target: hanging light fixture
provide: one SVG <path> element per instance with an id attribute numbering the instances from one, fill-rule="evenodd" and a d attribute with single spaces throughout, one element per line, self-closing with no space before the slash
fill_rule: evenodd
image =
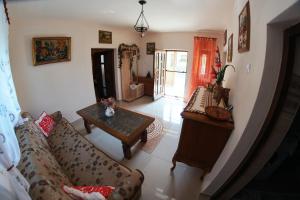
<path id="1" fill-rule="evenodd" d="M 137 20 L 135 26 L 134 24 L 134 29 L 141 34 L 141 38 L 142 37 L 144 36 L 146 31 L 149 29 L 149 25 L 144 15 L 144 12 L 143 5 L 146 4 L 146 0 L 140 0 L 139 3 L 142 7 L 142 9 L 138 19 Z"/>

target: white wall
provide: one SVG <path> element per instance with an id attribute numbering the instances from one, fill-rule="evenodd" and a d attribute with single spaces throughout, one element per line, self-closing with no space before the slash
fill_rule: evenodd
<path id="1" fill-rule="evenodd" d="M 267 25 L 276 17 L 293 4 L 297 0 L 267 0 L 263 1 L 259 0 L 250 0 L 251 24 L 251 36 L 250 51 L 245 53 L 238 53 L 237 47 L 238 31 L 238 16 L 247 0 L 235 0 L 232 16 L 232 20 L 228 24 L 228 35 L 234 32 L 233 49 L 233 63 L 236 68 L 236 72 L 228 71 L 225 78 L 225 86 L 231 88 L 231 100 L 234 107 L 233 114 L 235 122 L 235 129 L 232 133 L 220 157 L 210 173 L 205 178 L 202 185 L 201 192 L 208 195 L 212 195 L 228 178 L 239 164 L 246 154 L 256 138 L 263 123 L 272 101 L 278 77 L 281 60 L 281 37 L 268 48 L 269 52 L 266 52 L 267 46 Z M 249 73 L 246 72 L 246 64 L 251 64 L 252 67 Z M 270 64 L 266 59 L 266 55 L 272 61 L 277 61 Z M 265 75 L 263 80 L 261 78 Z"/>
<path id="2" fill-rule="evenodd" d="M 222 47 L 223 41 L 223 34 L 219 32 L 181 33 L 147 33 L 145 37 L 141 39 L 131 28 L 119 28 L 103 27 L 92 22 L 80 21 L 46 20 L 48 19 L 34 20 L 19 19 L 12 17 L 13 21 L 10 27 L 10 53 L 14 78 L 18 96 L 22 109 L 31 113 L 36 117 L 44 110 L 50 113 L 60 109 L 65 117 L 71 121 L 76 121 L 79 117 L 76 113 L 77 110 L 95 102 L 95 97 L 92 73 L 91 52 L 91 48 L 115 48 L 115 65 L 117 93 L 117 98 L 121 99 L 120 73 L 118 68 L 118 60 L 117 49 L 120 43 L 124 43 L 131 44 L 135 43 L 140 47 L 141 57 L 139 64 L 139 75 L 145 76 L 149 69 L 152 74 L 153 66 L 153 56 L 146 55 L 146 42 L 156 42 L 156 49 L 179 49 L 188 51 L 188 59 L 187 78 L 189 74 L 192 64 L 193 46 L 193 40 L 194 36 L 217 37 L 219 47 Z M 32 37 L 42 37 L 43 36 L 68 36 L 72 38 L 72 53 L 70 62 L 66 62 L 43 65 L 35 67 L 32 63 Z M 98 30 L 105 30 L 112 31 L 113 41 L 111 45 L 98 43 Z"/>
<path id="3" fill-rule="evenodd" d="M 150 71 L 152 77 L 153 67 L 153 55 L 146 55 L 146 42 L 155 42 L 156 49 L 161 50 L 171 49 L 172 50 L 181 50 L 188 51 L 187 75 L 186 84 L 186 88 L 185 92 L 187 92 L 188 81 L 188 77 L 190 77 L 190 73 L 192 68 L 193 58 L 193 54 L 194 38 L 195 36 L 210 37 L 217 38 L 217 44 L 221 50 L 223 47 L 223 32 L 213 31 L 205 31 L 201 32 L 161 32 L 163 33 L 157 32 L 147 33 L 145 37 L 141 41 L 140 45 L 141 49 L 141 59 L 139 71 L 141 76 L 146 76 L 147 72 Z"/>
<path id="4" fill-rule="evenodd" d="M 19 100 L 22 110 L 30 112 L 36 117 L 43 111 L 51 113 L 57 110 L 61 110 L 64 116 L 71 121 L 77 120 L 79 117 L 75 112 L 79 109 L 96 102 L 93 82 L 91 56 L 91 48 L 115 48 L 115 71 L 117 76 L 116 81 L 120 80 L 118 65 L 117 49 L 120 43 L 126 43 L 130 44 L 140 40 L 138 36 L 132 29 L 111 28 L 101 26 L 97 24 L 83 21 L 44 20 L 30 20 L 14 18 L 12 13 L 13 20 L 10 26 L 10 53 L 12 69 L 17 92 Z M 72 38 L 71 57 L 71 61 L 53 64 L 42 65 L 35 67 L 32 63 L 32 38 L 42 36 L 69 36 Z M 98 30 L 107 30 L 112 32 L 113 44 L 98 44 Z M 120 83 L 116 83 L 117 87 L 117 97 L 120 97 Z M 13 13 L 13 9 L 9 12 Z"/>

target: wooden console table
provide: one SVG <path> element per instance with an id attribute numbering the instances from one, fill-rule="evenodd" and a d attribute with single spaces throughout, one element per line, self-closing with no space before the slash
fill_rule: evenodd
<path id="1" fill-rule="evenodd" d="M 212 119 L 208 117 L 204 114 L 184 111 L 180 114 L 183 118 L 183 126 L 182 124 L 181 134 L 177 150 L 174 155 L 173 160 L 172 158 L 173 166 L 171 169 L 173 171 L 176 166 L 176 162 L 181 162 L 191 166 L 201 168 L 204 172 L 201 178 L 202 178 L 210 171 L 220 155 L 234 127 L 233 122 L 225 121 L 217 121 Z"/>

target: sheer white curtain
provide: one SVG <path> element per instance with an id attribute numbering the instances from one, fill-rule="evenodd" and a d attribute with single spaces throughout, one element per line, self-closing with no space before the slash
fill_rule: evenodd
<path id="1" fill-rule="evenodd" d="M 8 25 L 5 14 L 4 9 L 3 1 L 0 0 L 0 45 L 0 180 L 1 178 L 0 184 L 3 183 L 2 188 L 5 188 L 4 182 L 11 185 L 14 193 L 13 196 L 20 200 L 29 200 L 31 199 L 28 194 L 29 185 L 25 178 L 22 176 L 16 167 L 20 159 L 20 151 L 17 139 L 14 130 L 15 125 L 17 124 L 20 119 L 20 107 L 18 103 L 14 86 L 11 72 L 9 59 L 8 40 Z M 3 181 L 7 179 L 7 182 Z"/>

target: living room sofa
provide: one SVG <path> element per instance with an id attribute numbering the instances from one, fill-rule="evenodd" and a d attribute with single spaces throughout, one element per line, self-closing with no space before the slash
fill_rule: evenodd
<path id="1" fill-rule="evenodd" d="M 23 118 L 29 119 L 24 124 L 16 128 L 16 134 L 20 145 L 21 155 L 21 159 L 18 168 L 30 184 L 30 194 L 33 200 L 67 200 L 71 199 L 62 189 L 62 185 L 75 186 L 113 186 L 115 189 L 108 199 L 115 200 L 139 199 L 141 192 L 141 188 L 144 178 L 143 174 L 138 170 L 132 170 L 115 161 L 92 144 L 73 127 L 66 119 L 62 117 L 60 112 L 55 112 L 52 116 L 56 124 L 49 137 L 47 138 L 43 135 L 39 128 L 35 125 L 34 120 L 29 113 L 23 113 Z"/>

